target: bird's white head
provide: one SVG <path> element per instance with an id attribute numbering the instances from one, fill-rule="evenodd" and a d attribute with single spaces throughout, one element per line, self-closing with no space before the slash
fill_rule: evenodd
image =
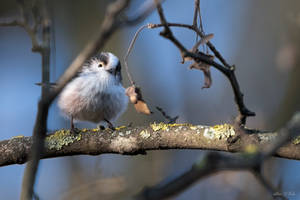
<path id="1" fill-rule="evenodd" d="M 96 74 L 97 74 L 102 77 L 116 78 L 116 81 L 121 82 L 122 79 L 121 74 L 121 65 L 119 59 L 113 54 L 109 52 L 103 52 L 89 59 L 83 66 L 81 73 L 81 75 Z"/>

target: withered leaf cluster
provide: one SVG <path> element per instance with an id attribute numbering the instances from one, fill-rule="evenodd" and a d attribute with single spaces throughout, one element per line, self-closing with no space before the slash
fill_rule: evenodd
<path id="1" fill-rule="evenodd" d="M 197 69 L 203 71 L 204 75 L 204 84 L 202 88 L 210 88 L 212 81 L 210 70 L 210 65 L 204 62 L 199 61 L 195 61 L 188 67 L 191 69 Z M 204 45 L 208 43 L 214 36 L 214 34 L 208 34 L 203 37 L 202 36 L 201 40 L 196 43 L 192 49 L 192 51 L 193 53 L 202 54 L 202 56 L 206 56 L 209 58 L 207 59 L 213 60 L 214 58 L 214 56 L 209 54 L 206 54 L 198 50 L 198 48 L 200 45 Z M 192 60 L 194 59 L 188 58 L 188 60 Z"/>
<path id="2" fill-rule="evenodd" d="M 126 95 L 128 96 L 131 103 L 135 105 L 134 106 L 137 112 L 149 115 L 151 112 L 146 103 L 143 99 L 142 96 L 140 88 L 135 86 L 134 84 L 126 89 Z"/>
<path id="3" fill-rule="evenodd" d="M 203 71 L 204 77 L 204 86 L 203 84 L 202 89 L 205 88 L 210 88 L 211 84 L 212 84 L 212 80 L 210 70 L 210 65 L 206 63 L 200 61 L 198 62 L 194 62 L 188 67 L 191 69 L 197 69 Z M 214 58 L 214 56 L 205 54 L 201 52 L 198 51 L 196 52 L 202 54 L 206 56 L 211 60 L 215 59 Z"/>

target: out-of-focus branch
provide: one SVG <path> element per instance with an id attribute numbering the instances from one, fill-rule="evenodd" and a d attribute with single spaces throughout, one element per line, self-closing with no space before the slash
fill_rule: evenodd
<path id="1" fill-rule="evenodd" d="M 119 0 L 114 2 L 108 7 L 105 18 L 102 24 L 101 29 L 97 37 L 93 40 L 89 42 L 83 51 L 79 54 L 59 80 L 55 88 L 48 92 L 43 90 L 41 98 L 38 104 L 38 111 L 33 132 L 33 136 L 31 161 L 26 167 L 23 180 L 21 199 L 31 199 L 33 195 L 33 188 L 35 180 L 35 175 L 37 170 L 40 157 L 43 156 L 44 139 L 46 135 L 48 110 L 52 102 L 64 87 L 73 77 L 85 61 L 87 59 L 102 48 L 105 43 L 115 30 L 121 27 L 125 24 L 120 18 L 120 14 L 126 9 L 130 2 L 130 0 Z M 24 28 L 32 39 L 33 51 L 39 51 L 42 56 L 42 60 L 43 70 L 47 66 L 49 66 L 49 58 L 50 50 L 48 45 L 50 40 L 49 33 L 49 29 L 50 27 L 47 20 L 42 20 L 41 23 L 43 23 L 42 36 L 43 34 L 42 40 L 48 44 L 43 46 L 38 45 L 37 36 L 37 27 L 35 24 L 31 27 L 28 22 L 25 7 L 25 1 L 19 0 L 22 20 L 20 21 L 14 21 L 7 23 L 1 23 L 0 25 L 9 26 L 18 25 L 24 27 Z M 145 9 L 145 13 L 141 13 L 137 18 L 131 20 L 127 25 L 132 25 L 138 22 L 147 16 L 151 11 L 151 9 Z M 32 14 L 34 22 L 39 22 L 39 16 L 36 11 L 38 11 L 37 6 L 32 6 Z M 47 11 L 45 5 L 45 1 L 38 1 L 41 5 L 41 14 L 46 15 Z M 45 73 L 43 73 L 43 80 L 45 77 Z"/>
<path id="2" fill-rule="evenodd" d="M 27 200 L 32 198 L 33 194 L 33 190 L 35 179 L 40 157 L 44 156 L 43 155 L 44 139 L 46 135 L 47 127 L 47 123 L 48 111 L 50 106 L 52 102 L 64 87 L 72 78 L 80 68 L 86 59 L 92 56 L 97 50 L 101 49 L 104 44 L 109 36 L 116 30 L 117 26 L 116 27 L 117 17 L 121 11 L 125 9 L 129 5 L 129 0 L 125 1 L 120 0 L 115 2 L 109 6 L 104 20 L 101 27 L 101 31 L 97 38 L 90 42 L 88 44 L 86 47 L 76 58 L 59 80 L 56 88 L 50 92 L 44 95 L 43 93 L 38 105 L 38 111 L 33 133 L 34 138 L 32 148 L 32 154 L 31 160 L 26 167 L 23 180 L 22 186 L 21 199 Z"/>
<path id="3" fill-rule="evenodd" d="M 253 170 L 251 171 L 256 178 L 261 184 L 270 194 L 274 199 L 282 199 L 287 200 L 287 198 L 280 192 L 280 188 L 276 188 L 265 178 L 261 172 L 258 172 Z"/>
<path id="4" fill-rule="evenodd" d="M 39 44 L 36 28 L 30 26 L 28 22 L 22 17 L 21 19 L 9 21 L 10 22 L 0 22 L 0 27 L 21 26 L 19 27 L 21 27 L 26 31 L 30 38 L 32 43 L 32 50 L 33 52 L 37 52 L 41 53 L 43 50 L 43 48 L 41 44 Z M 20 8 L 20 9 L 24 14 L 24 9 L 21 5 Z"/>
<path id="5" fill-rule="evenodd" d="M 30 31 L 27 31 L 29 35 L 32 35 L 32 41 L 35 39 L 37 42 L 38 34 L 38 27 L 41 26 L 41 36 L 42 40 L 40 46 L 39 52 L 42 58 L 42 65 L 41 63 L 42 71 L 42 85 L 41 99 L 45 99 L 49 92 L 48 84 L 50 80 L 50 31 L 51 25 L 45 0 L 41 0 L 39 1 L 33 1 L 30 14 L 33 16 L 33 24 L 31 27 Z M 30 161 L 26 166 L 23 178 L 21 195 L 20 199 L 24 200 L 31 199 L 34 195 L 34 184 L 38 168 L 39 160 L 43 152 L 44 143 L 44 139 L 46 135 L 47 127 L 47 121 L 48 109 L 46 109 L 47 105 L 40 100 L 38 106 L 38 111 L 33 133 L 33 143 L 31 149 L 30 157 Z M 25 1 L 21 0 L 19 2 L 22 16 L 24 21 L 28 28 L 30 27 L 29 22 L 27 18 L 25 6 Z M 34 52 L 34 45 L 32 50 Z"/>
<path id="6" fill-rule="evenodd" d="M 9 22 L 4 22 L 0 23 L 0 26 L 19 26 L 23 28 L 27 33 L 31 39 L 32 43 L 32 51 L 40 53 L 42 57 L 42 85 L 43 83 L 42 92 L 42 100 L 48 93 L 49 87 L 45 87 L 49 83 L 50 77 L 50 22 L 44 0 L 35 1 L 31 2 L 30 1 L 18 0 L 18 4 L 20 11 L 20 19 Z M 40 109 L 44 108 L 45 104 L 39 103 L 39 109 L 33 135 L 34 140 L 32 148 L 32 152 L 31 156 L 32 160 L 26 167 L 23 180 L 21 196 L 21 199 L 31 199 L 34 193 L 33 190 L 33 185 L 37 168 L 39 157 L 41 156 L 44 144 L 43 139 L 46 135 L 37 135 L 38 132 L 46 132 L 46 122 L 48 111 L 40 112 Z M 40 34 L 38 30 L 40 28 L 41 30 L 41 42 L 39 39 Z"/>
<path id="7" fill-rule="evenodd" d="M 78 134 L 73 134 L 68 130 L 59 130 L 51 134 L 46 137 L 46 147 L 44 153 L 41 158 L 47 158 L 76 155 L 97 155 L 106 153 L 127 154 L 133 155 L 138 154 L 142 154 L 149 150 L 176 149 L 196 149 L 213 150 L 231 152 L 238 152 L 251 151 L 253 154 L 261 151 L 259 149 L 265 149 L 279 138 L 280 132 L 260 132 L 258 131 L 254 134 L 244 135 L 234 141 L 230 140 L 241 133 L 234 131 L 232 126 L 228 124 L 211 126 L 207 126 L 184 124 L 165 124 L 163 123 L 155 124 L 145 127 L 134 127 L 118 128 L 114 131 L 108 130 L 103 131 L 91 129 L 78 130 Z M 14 164 L 22 164 L 27 161 L 30 152 L 30 148 L 33 142 L 32 137 L 17 136 L 9 140 L 0 141 L 0 166 L 4 166 Z M 300 144 L 296 142 L 286 144 L 277 150 L 273 155 L 284 158 L 300 160 Z M 264 154 L 259 156 L 264 159 Z"/>
<path id="8" fill-rule="evenodd" d="M 154 0 L 147 0 L 140 6 L 132 16 L 128 17 L 123 17 L 122 22 L 123 26 L 132 25 L 134 25 L 141 22 L 151 13 L 156 9 L 156 7 L 153 1 Z M 165 0 L 159 0 L 159 2 L 163 2 Z"/>
<path id="9" fill-rule="evenodd" d="M 266 147 L 265 146 L 264 153 L 263 151 L 265 157 L 271 156 L 272 155 L 277 152 L 278 149 L 296 137 L 300 134 L 300 112 L 297 112 L 287 124 L 286 127 L 281 128 L 278 132 L 278 136 L 274 142 L 270 145 Z M 297 144 L 299 139 L 300 141 L 300 138 L 297 138 L 296 142 Z"/>
<path id="10" fill-rule="evenodd" d="M 164 199 L 177 194 L 184 190 L 197 181 L 218 171 L 227 170 L 250 170 L 266 189 L 274 198 L 281 199 L 286 199 L 272 184 L 267 181 L 261 173 L 261 169 L 263 162 L 271 156 L 275 154 L 279 155 L 281 152 L 285 152 L 290 145 L 294 146 L 298 146 L 298 144 L 292 144 L 284 145 L 288 142 L 300 134 L 300 112 L 296 113 L 287 126 L 281 129 L 275 134 L 273 139 L 266 139 L 264 134 L 256 133 L 258 136 L 258 140 L 254 140 L 250 143 L 248 138 L 244 144 L 249 144 L 247 145 L 243 145 L 245 149 L 244 153 L 233 155 L 226 155 L 215 152 L 208 153 L 203 160 L 194 164 L 191 169 L 187 171 L 172 181 L 164 182 L 155 186 L 145 189 L 135 197 L 136 199 L 143 200 Z M 287 154 L 291 155 L 296 152 L 300 154 L 299 149 L 295 149 Z M 243 134 L 243 137 L 239 138 L 245 141 L 245 136 L 250 137 Z M 297 138 L 295 143 L 299 143 L 299 138 Z M 265 142 L 261 143 L 263 139 Z"/>
<path id="11" fill-rule="evenodd" d="M 109 6 L 106 13 L 106 16 L 102 24 L 98 37 L 88 43 L 84 50 L 79 54 L 59 80 L 55 88 L 49 92 L 46 82 L 49 82 L 49 65 L 50 51 L 49 47 L 50 39 L 50 25 L 47 16 L 47 9 L 45 5 L 45 1 L 36 1 L 31 5 L 30 9 L 26 8 L 26 2 L 23 0 L 19 0 L 18 3 L 19 3 L 21 19 L 19 20 L 14 20 L 10 22 L 1 22 L 0 26 L 19 26 L 24 28 L 32 40 L 32 51 L 41 53 L 42 57 L 42 66 L 43 70 L 42 77 L 42 82 L 45 87 L 42 87 L 42 96 L 38 106 L 38 111 L 33 133 L 31 162 L 27 166 L 24 174 L 21 199 L 31 199 L 33 192 L 33 187 L 35 180 L 35 176 L 40 158 L 42 155 L 44 143 L 44 139 L 46 135 L 48 109 L 52 102 L 64 87 L 73 77 L 85 61 L 87 59 L 102 48 L 105 43 L 115 30 L 123 26 L 129 25 L 133 25 L 141 21 L 151 13 L 155 8 L 154 4 L 145 4 L 141 7 L 133 18 L 125 20 L 121 19 L 120 15 L 126 8 L 129 4 L 130 0 L 120 0 L 116 1 Z M 39 44 L 38 37 L 38 26 L 41 22 L 42 26 L 42 44 Z M 33 23 L 29 22 L 28 15 L 32 15 Z M 43 20 L 40 19 L 44 16 Z"/>
<path id="12" fill-rule="evenodd" d="M 82 66 L 87 59 L 95 54 L 99 50 L 102 48 L 107 40 L 111 35 L 113 33 L 121 26 L 120 19 L 118 18 L 121 12 L 125 10 L 129 4 L 130 0 L 121 1 L 123 0 L 118 0 L 108 6 L 106 14 L 103 22 L 100 28 L 100 31 L 96 38 L 90 41 L 74 60 L 64 73 L 59 79 L 55 88 L 48 97 L 48 100 L 51 101 L 58 95 L 63 88 L 73 77 Z"/>
<path id="13" fill-rule="evenodd" d="M 196 162 L 190 169 L 173 180 L 167 182 L 163 181 L 163 182 L 152 187 L 146 188 L 140 193 L 136 195 L 135 199 L 140 200 L 151 200 L 166 199 L 170 197 L 178 194 L 185 190 L 197 181 L 210 175 L 214 174 L 219 171 L 230 170 L 251 170 L 256 167 L 259 163 L 259 159 L 256 154 L 251 155 L 251 153 L 245 153 L 242 155 L 228 155 L 222 154 L 215 152 L 210 152 L 200 161 Z M 276 189 L 261 176 L 260 175 L 253 173 L 262 184 L 272 195 L 276 193 Z M 286 199 L 283 195 L 280 199 Z"/>

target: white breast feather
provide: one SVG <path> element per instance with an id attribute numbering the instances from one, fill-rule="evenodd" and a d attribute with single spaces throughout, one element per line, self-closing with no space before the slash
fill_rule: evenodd
<path id="1" fill-rule="evenodd" d="M 115 79 L 110 73 L 101 73 L 89 74 L 87 79 L 84 75 L 76 78 L 69 83 L 62 92 L 60 96 L 58 101 L 58 105 L 62 112 L 68 116 L 73 116 L 75 120 L 90 121 L 97 123 L 104 120 L 104 118 L 110 121 L 114 121 L 126 110 L 128 102 L 128 98 L 125 94 L 125 90 L 121 83 L 117 84 Z M 113 58 L 110 62 L 117 62 Z"/>

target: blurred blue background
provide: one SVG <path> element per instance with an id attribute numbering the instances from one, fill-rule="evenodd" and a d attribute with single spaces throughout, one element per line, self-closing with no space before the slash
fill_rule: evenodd
<path id="1" fill-rule="evenodd" d="M 265 129 L 274 129 L 284 124 L 299 107 L 300 96 L 299 91 L 300 84 L 299 53 L 300 14 L 299 9 L 300 1 L 241 1 L 201 0 L 201 10 L 205 33 L 215 33 L 212 42 L 230 64 L 236 64 L 236 74 L 245 97 L 245 102 L 249 109 L 255 111 L 257 116 L 249 119 L 247 125 L 252 128 Z M 155 113 L 150 117 L 136 113 L 132 104 L 118 122 L 118 126 L 132 122 L 136 125 L 143 125 L 151 122 L 164 120 L 160 113 L 155 110 L 155 106 L 160 106 L 171 116 L 179 115 L 179 122 L 187 122 L 195 124 L 217 124 L 232 121 L 237 113 L 231 88 L 226 78 L 216 70 L 212 69 L 213 84 L 211 88 L 201 90 L 204 81 L 202 72 L 188 69 L 189 63 L 181 64 L 180 54 L 173 44 L 159 36 L 160 29 L 142 31 L 129 58 L 129 67 L 134 79 L 142 89 L 144 98 Z M 42 160 L 39 170 L 36 186 L 36 192 L 43 199 L 121 199 L 125 199 L 141 190 L 145 186 L 155 184 L 162 180 L 171 178 L 187 170 L 195 160 L 200 159 L 204 151 L 150 151 L 147 156 L 121 156 L 117 155 L 81 156 Z M 0 27 L 0 140 L 8 139 L 18 135 L 31 136 L 40 95 L 40 88 L 33 83 L 41 82 L 41 56 L 31 52 L 31 41 L 25 31 L 18 27 Z M 48 2 L 53 23 L 51 58 L 51 81 L 55 82 L 88 41 L 96 34 L 99 29 L 108 1 L 53 0 Z M 270 199 L 269 195 L 249 172 L 223 172 L 202 180 L 174 199 Z M 265 164 L 265 174 L 276 186 L 282 181 L 282 191 L 291 199 L 300 199 L 300 162 L 283 159 L 273 158 Z M 24 165 L 13 165 L 0 168 L 0 199 L 19 199 Z M 192 23 L 194 1 L 167 0 L 163 5 L 168 22 Z M 112 36 L 103 50 L 112 52 L 120 58 L 124 57 L 130 42 L 139 25 L 123 29 Z M 69 122 L 61 116 L 55 102 L 52 106 L 49 114 L 48 129 L 53 130 L 69 127 Z M 17 17 L 17 8 L 14 1 L 2 0 L 0 4 L 0 19 L 7 20 Z M 188 30 L 173 28 L 174 33 L 188 49 L 195 43 L 195 34 Z M 152 23 L 159 23 L 158 15 L 154 12 L 141 24 Z M 135 1 L 129 11 L 133 11 L 140 5 L 141 1 Z M 80 123 L 78 127 L 94 127 L 94 124 Z M 125 86 L 129 86 L 127 78 L 123 72 Z"/>

